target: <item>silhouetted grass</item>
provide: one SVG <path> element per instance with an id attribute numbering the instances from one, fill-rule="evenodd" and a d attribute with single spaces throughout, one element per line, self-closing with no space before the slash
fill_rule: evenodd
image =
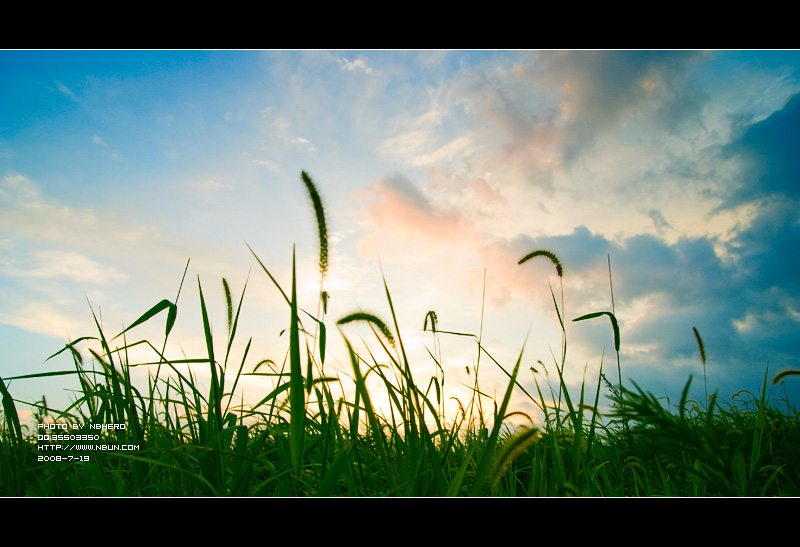
<path id="1" fill-rule="evenodd" d="M 702 404 L 688 400 L 690 378 L 677 405 L 666 406 L 636 385 L 610 384 L 601 369 L 595 385 L 585 380 L 578 391 L 566 386 L 567 344 L 563 303 L 563 267 L 553 251 L 535 250 L 518 263 L 543 255 L 555 264 L 561 285 L 561 306 L 550 289 L 563 336 L 561 354 L 553 357 L 556 373 L 552 378 L 535 373 L 533 396 L 519 381 L 524 345 L 513 363 L 501 363 L 481 344 L 481 336 L 444 330 L 435 311 L 424 316 L 423 330 L 433 333 L 435 374 L 421 382 L 413 376 L 388 286 L 384 281 L 388 318 L 358 310 L 335 322 L 345 346 L 355 388 L 351 397 L 344 396 L 343 378 L 322 375 L 326 349 L 325 303 L 328 295 L 320 283 L 321 312 L 314 316 L 298 308 L 294 256 L 291 289 L 285 292 L 253 250 L 257 262 L 285 300 L 289 335 L 286 361 L 281 365 L 267 358 L 249 365 L 250 338 L 239 361 L 231 356 L 246 287 L 234 309 L 235 296 L 227 280 L 222 279 L 227 315 L 227 337 L 223 359 L 214 344 L 203 286 L 197 279 L 206 354 L 177 360 L 164 357 L 166 343 L 176 319 L 181 289 L 173 301 L 163 299 L 110 340 L 95 317 L 96 332 L 67 343 L 56 355 L 66 352 L 72 357 L 73 369 L 0 379 L 2 418 L 0 425 L 0 494 L 7 496 L 794 496 L 800 495 L 800 415 L 791 405 L 768 398 L 769 387 L 799 374 L 796 370 L 782 371 L 770 381 L 766 372 L 760 393 L 740 392 L 727 404 L 720 404 L 715 393 Z M 471 399 L 453 416 L 445 416 L 445 382 L 440 336 L 461 336 L 477 344 L 478 353 L 509 378 L 501 399 L 488 406 L 475 376 Z M 76 377 L 80 388 L 69 407 L 58 411 L 45 402 L 26 403 L 13 399 L 5 382 L 59 375 Z M 323 278 L 327 267 L 327 231 L 322 201 L 305 171 L 301 177 L 311 196 L 320 235 L 320 273 Z M 255 404 L 246 404 L 236 388 L 246 375 L 273 378 L 276 387 Z M 161 344 L 131 339 L 140 324 L 165 318 L 164 339 Z M 18 420 L 17 405 L 33 407 L 35 424 L 59 424 L 67 430 L 30 430 Z M 511 406 L 511 395 L 519 390 L 543 412 L 540 422 Z M 347 337 L 356 322 L 370 327 L 375 337 L 359 352 Z M 618 358 L 621 341 L 614 311 L 594 311 L 572 320 L 581 321 L 608 315 Z M 74 441 L 36 439 L 41 434 L 97 434 L 98 440 Z M 137 388 L 130 379 L 135 366 L 149 367 L 147 388 Z M 152 361 L 131 363 L 128 351 L 136 346 L 150 348 Z M 51 449 L 71 445 L 111 445 L 111 451 Z M 200 387 L 192 367 L 208 367 L 209 387 Z M 600 402 L 603 385 L 612 403 L 611 412 L 602 412 Z M 124 424 L 124 429 L 89 429 L 101 424 Z M 706 356 L 699 333 L 694 329 L 704 366 Z M 389 404 L 380 410 L 373 402 L 379 396 Z M 527 426 L 513 426 L 511 417 L 524 420 Z M 302 323 L 313 320 L 314 334 Z"/>

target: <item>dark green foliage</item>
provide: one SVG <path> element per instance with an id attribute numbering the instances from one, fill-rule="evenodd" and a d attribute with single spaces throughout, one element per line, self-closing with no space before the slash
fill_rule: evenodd
<path id="1" fill-rule="evenodd" d="M 607 315 L 610 319 L 613 331 L 614 339 L 615 350 L 618 352 L 620 348 L 620 332 L 618 324 L 616 318 L 614 314 L 610 312 L 605 311 L 603 312 L 598 312 L 587 314 L 572 320 L 576 322 L 598 317 L 603 315 Z"/>
<path id="2" fill-rule="evenodd" d="M 252 407 L 234 406 L 214 352 L 210 324 L 199 284 L 207 356 L 164 363 L 176 373 L 150 385 L 150 395 L 143 398 L 132 384 L 125 351 L 140 341 L 111 349 L 103 332 L 68 344 L 76 369 L 28 376 L 76 374 L 82 387 L 74 405 L 62 412 L 48 408 L 45 399 L 37 407 L 39 420 L 54 418 L 61 424 L 126 423 L 126 430 L 100 432 L 104 443 L 136 443 L 138 451 L 91 452 L 89 462 L 70 466 L 38 461 L 35 436 L 23 433 L 7 383 L 1 383 L 4 417 L 0 439 L 0 494 L 8 496 L 262 496 L 266 495 L 395 496 L 493 495 L 498 496 L 770 496 L 800 495 L 800 424 L 797 411 L 780 412 L 765 397 L 741 393 L 727 406 L 718 405 L 715 396 L 707 409 L 687 400 L 688 384 L 680 403 L 671 410 L 646 391 L 607 384 L 613 404 L 612 412 L 602 415 L 598 408 L 602 372 L 592 404 L 585 403 L 583 391 L 575 400 L 566 388 L 559 365 L 557 381 L 566 406 L 560 408 L 540 390 L 535 401 L 545 413 L 543 424 L 520 429 L 510 425 L 509 417 L 532 418 L 508 408 L 523 354 L 510 373 L 506 393 L 491 415 L 466 423 L 467 407 L 448 424 L 436 403 L 417 385 L 403 356 L 402 343 L 376 315 L 359 312 L 342 318 L 341 327 L 360 320 L 374 326 L 385 355 L 401 382 L 392 381 L 372 355 L 366 362 L 347 341 L 357 390 L 351 402 L 335 396 L 328 386 L 338 379 L 300 377 L 300 326 L 294 287 L 290 294 L 290 373 L 265 373 L 279 379 L 276 389 Z M 373 405 L 365 377 L 376 374 L 392 403 L 388 414 L 381 414 Z M 209 391 L 201 392 L 192 373 L 180 373 L 177 366 L 206 363 L 212 373 Z M 88 369 L 77 346 L 94 341 L 103 345 L 103 353 L 89 348 L 94 368 Z M 148 399 L 155 398 L 159 419 L 147 417 Z M 787 371 L 775 376 L 774 384 L 794 375 Z M 233 337 L 241 303 L 228 330 Z M 623 417 L 631 423 L 627 431 L 616 426 Z"/>

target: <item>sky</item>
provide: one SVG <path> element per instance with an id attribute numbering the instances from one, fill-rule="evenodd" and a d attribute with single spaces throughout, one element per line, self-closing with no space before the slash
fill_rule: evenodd
<path id="1" fill-rule="evenodd" d="M 0 51 L 0 374 L 4 378 L 71 368 L 66 352 L 48 361 L 68 340 L 97 334 L 93 312 L 108 335 L 115 336 L 163 298 L 174 302 L 188 261 L 167 356 L 206 357 L 198 288 L 208 304 L 218 354 L 224 350 L 227 322 L 222 279 L 228 280 L 236 304 L 247 284 L 229 371 L 237 369 L 252 336 L 243 370 L 248 373 L 264 358 L 282 364 L 287 346 L 288 307 L 248 248 L 248 244 L 285 290 L 291 287 L 292 255 L 296 256 L 299 306 L 315 316 L 320 288 L 317 225 L 300 170 L 312 176 L 325 205 L 330 247 L 323 287 L 329 293 L 325 373 L 347 379 L 353 374 L 336 321 L 356 311 L 369 311 L 394 327 L 384 285 L 388 287 L 415 376 L 421 384 L 438 372 L 429 352 L 441 355 L 446 395 L 467 401 L 478 355 L 474 338 L 422 331 L 427 311 L 436 311 L 439 330 L 479 335 L 485 350 L 509 371 L 522 353 L 520 383 L 529 391 L 555 377 L 563 340 L 553 297 L 566 320 L 567 355 L 564 376 L 571 390 L 595 389 L 601 368 L 612 382 L 618 375 L 612 328 L 606 317 L 579 322 L 571 320 L 592 312 L 613 311 L 620 327 L 620 368 L 624 386 L 637 386 L 674 405 L 691 375 L 691 396 L 698 402 L 717 389 L 722 402 L 742 401 L 742 389 L 757 395 L 765 378 L 800 365 L 800 51 L 7 51 Z M 11 380 L 9 389 L 17 400 L 67 407 L 77 386 L 67 377 Z M 481 392 L 502 400 L 508 378 L 484 355 L 478 364 Z M 130 340 L 164 341 L 165 312 L 129 332 Z M 365 325 L 347 325 L 341 329 L 362 354 L 380 347 Z M 789 376 L 769 395 L 800 403 L 800 380 Z M 543 256 L 519 266 L 519 259 L 537 248 L 553 251 L 564 266 L 563 280 Z M 249 377 L 241 385 L 248 400 L 261 396 L 274 384 L 266 377 Z M 510 409 L 535 414 L 534 404 L 518 389 Z M 139 345 L 130 351 L 131 362 L 152 362 L 154 353 Z M 705 375 L 693 327 L 702 335 L 706 357 Z M 150 366 L 135 367 L 134 380 L 145 383 Z M 89 343 L 77 346 L 88 359 Z M 209 371 L 196 368 L 201 383 Z"/>

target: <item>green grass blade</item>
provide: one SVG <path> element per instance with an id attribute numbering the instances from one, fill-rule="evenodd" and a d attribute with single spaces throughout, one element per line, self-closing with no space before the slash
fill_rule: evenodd
<path id="1" fill-rule="evenodd" d="M 351 462 L 351 447 L 347 446 L 339 450 L 333 461 L 327 469 L 324 477 L 316 493 L 317 496 L 325 497 L 331 495 L 346 465 Z"/>
<path id="2" fill-rule="evenodd" d="M 299 323 L 296 290 L 296 279 L 295 256 L 293 251 L 292 272 L 290 335 L 290 382 L 291 386 L 290 395 L 290 416 L 291 420 L 290 427 L 291 432 L 290 445 L 290 450 L 293 469 L 296 481 L 300 479 L 303 462 L 303 451 L 306 415 L 304 385 L 302 375 L 299 338 Z"/>
<path id="3" fill-rule="evenodd" d="M 166 327 L 166 334 L 169 334 L 174 324 L 177 313 L 177 306 L 166 299 L 164 299 L 143 314 L 129 326 L 112 339 L 112 341 L 137 326 L 145 322 L 165 309 L 169 309 Z"/>
<path id="4" fill-rule="evenodd" d="M 519 370 L 524 350 L 524 347 L 518 358 L 501 405 L 495 415 L 495 422 L 490 436 L 483 454 L 469 495 L 472 496 L 480 494 L 484 487 L 484 480 L 488 471 L 499 436 L 502 425 L 502 420 L 506 416 L 511 394 L 513 390 Z"/>
<path id="5" fill-rule="evenodd" d="M 15 450 L 23 440 L 20 422 L 13 399 L 10 394 L 5 385 L 4 380 L 0 376 L 0 394 L 2 394 L 2 404 L 6 421 L 10 423 L 10 430 L 12 434 L 12 443 Z"/>
<path id="6" fill-rule="evenodd" d="M 616 317 L 613 313 L 605 311 L 602 312 L 598 312 L 587 314 L 577 318 L 573 319 L 573 322 L 576 322 L 598 317 L 602 315 L 606 315 L 610 318 L 614 334 L 614 338 L 615 348 L 618 353 L 620 346 L 620 332 Z"/>
<path id="7" fill-rule="evenodd" d="M 208 403 L 208 423 L 213 425 L 215 428 L 213 436 L 222 429 L 221 402 L 222 395 L 220 392 L 220 385 L 215 358 L 213 340 L 211 327 L 200 281 L 198 275 L 198 285 L 203 323 L 204 333 L 211 376 L 211 384 Z"/>
<path id="8" fill-rule="evenodd" d="M 48 357 L 45 361 L 46 362 L 67 350 L 71 351 L 73 355 L 77 356 L 80 360 L 80 355 L 74 347 L 78 343 L 85 340 L 98 340 L 97 337 L 88 336 L 84 336 L 77 339 L 65 345 L 65 347 Z"/>
<path id="9" fill-rule="evenodd" d="M 326 328 L 324 322 L 318 319 L 309 313 L 307 311 L 303 310 L 310 318 L 316 322 L 319 328 L 318 341 L 318 347 L 320 354 L 320 364 L 324 364 L 325 359 L 326 347 Z"/>
<path id="10" fill-rule="evenodd" d="M 292 306 L 289 298 L 269 271 L 264 265 L 258 257 L 250 246 L 245 242 L 251 252 L 258 262 L 259 264 L 279 291 L 288 305 Z"/>

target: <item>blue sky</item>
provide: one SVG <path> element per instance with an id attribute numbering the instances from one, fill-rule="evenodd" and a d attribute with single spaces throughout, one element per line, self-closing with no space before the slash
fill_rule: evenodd
<path id="1" fill-rule="evenodd" d="M 1 51 L 0 72 L 0 374 L 3 378 L 70 367 L 65 355 L 45 363 L 68 339 L 95 334 L 89 303 L 114 335 L 161 299 L 174 299 L 187 260 L 191 260 L 168 355 L 204 356 L 197 284 L 198 275 L 211 310 L 214 332 L 222 345 L 226 327 L 221 277 L 227 278 L 237 299 L 251 269 L 237 348 L 239 359 L 249 336 L 254 340 L 245 370 L 266 359 L 283 360 L 287 308 L 248 250 L 245 240 L 284 286 L 290 285 L 292 248 L 296 246 L 301 306 L 313 312 L 319 287 L 315 220 L 299 172 L 309 171 L 324 199 L 330 233 L 330 267 L 324 283 L 332 298 L 326 319 L 332 342 L 325 368 L 350 370 L 334 321 L 361 308 L 390 320 L 381 276 L 385 274 L 417 375 L 426 380 L 436 369 L 424 348 L 433 348 L 433 337 L 421 328 L 428 309 L 437 311 L 441 329 L 482 335 L 485 348 L 510 368 L 525 343 L 523 382 L 534 390 L 530 366 L 550 365 L 562 342 L 547 281 L 561 297 L 555 272 L 545 260 L 517 265 L 519 258 L 537 248 L 549 248 L 563 261 L 566 318 L 611 309 L 607 260 L 611 259 L 623 378 L 674 402 L 691 374 L 695 398 L 703 399 L 703 370 L 692 328 L 697 327 L 705 343 L 709 387 L 727 400 L 741 389 L 757 392 L 769 364 L 769 375 L 800 366 L 800 221 L 798 169 L 800 153 L 800 52 L 790 51 L 474 51 Z M 569 322 L 566 377 L 572 386 L 594 386 L 602 357 L 609 378 L 617 378 L 609 321 Z M 475 365 L 476 346 L 462 337 L 442 337 L 446 390 L 465 398 L 466 367 Z M 70 385 L 54 380 L 16 380 L 10 389 L 18 400 L 68 400 Z M 504 375 L 481 360 L 481 384 L 487 394 L 504 392 Z M 799 400 L 800 382 L 790 377 L 772 393 Z M 161 340 L 163 320 L 137 328 L 136 335 Z M 255 398 L 270 386 L 261 379 L 246 384 L 245 396 Z M 520 393 L 511 406 L 534 411 Z M 347 327 L 354 340 L 369 332 Z M 485 271 L 485 312 L 481 321 Z"/>

